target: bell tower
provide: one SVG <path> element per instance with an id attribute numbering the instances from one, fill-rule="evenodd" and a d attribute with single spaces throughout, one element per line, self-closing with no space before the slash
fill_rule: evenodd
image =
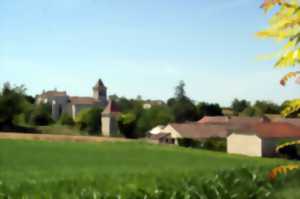
<path id="1" fill-rule="evenodd" d="M 103 83 L 101 79 L 99 79 L 96 84 L 93 88 L 93 95 L 94 99 L 96 99 L 102 106 L 106 106 L 107 104 L 107 89 Z"/>

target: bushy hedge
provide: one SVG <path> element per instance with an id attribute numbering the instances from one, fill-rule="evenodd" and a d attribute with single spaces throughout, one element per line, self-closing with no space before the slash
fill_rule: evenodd
<path id="1" fill-rule="evenodd" d="M 62 125 L 73 126 L 75 123 L 73 119 L 69 114 L 65 113 L 63 113 L 60 117 L 58 121 L 58 123 Z"/>
<path id="2" fill-rule="evenodd" d="M 184 139 L 179 139 L 178 142 L 179 146 L 196 148 L 203 149 L 211 150 L 216 151 L 226 151 L 226 145 L 227 147 L 226 140 L 227 139 L 221 138 L 211 138 L 203 140 L 197 140 L 186 138 L 182 138 Z"/>
<path id="3" fill-rule="evenodd" d="M 51 117 L 51 109 L 50 105 L 46 104 L 39 104 L 41 105 L 36 105 L 36 106 L 31 114 L 30 119 L 30 123 L 34 125 L 45 126 L 50 124 L 54 122 L 52 118 Z"/>
<path id="4" fill-rule="evenodd" d="M 76 117 L 76 121 L 75 119 L 76 125 L 80 130 L 84 130 L 88 131 L 90 135 L 99 135 L 101 130 L 101 114 L 103 110 L 99 108 L 93 108 L 89 109 L 83 109 Z"/>

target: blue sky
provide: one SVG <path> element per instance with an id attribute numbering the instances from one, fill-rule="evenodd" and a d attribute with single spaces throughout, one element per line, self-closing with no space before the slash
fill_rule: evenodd
<path id="1" fill-rule="evenodd" d="M 193 100 L 200 101 L 217 102 L 224 106 L 228 106 L 235 97 L 247 99 L 253 101 L 259 99 L 271 100 L 278 102 L 299 96 L 299 88 L 292 82 L 286 87 L 281 87 L 279 83 L 280 77 L 290 70 L 280 70 L 272 68 L 275 60 L 265 61 L 258 60 L 257 56 L 275 51 L 277 46 L 273 42 L 256 38 L 254 33 L 267 25 L 267 17 L 259 7 L 262 0 L 102 0 L 0 0 L 0 85 L 9 80 L 12 84 L 25 84 L 28 89 L 28 93 L 34 95 L 49 89 L 67 90 L 70 95 L 91 95 L 91 88 L 98 78 L 102 78 L 109 90 L 109 94 L 117 94 L 121 96 L 134 97 L 141 94 L 143 98 L 160 99 L 167 99 L 173 95 L 176 84 L 181 80 L 185 80 L 187 93 Z"/>

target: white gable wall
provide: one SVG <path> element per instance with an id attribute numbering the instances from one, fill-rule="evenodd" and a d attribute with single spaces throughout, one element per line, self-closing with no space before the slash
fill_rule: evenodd
<path id="1" fill-rule="evenodd" d="M 171 138 L 176 139 L 181 138 L 183 137 L 179 134 L 180 133 L 176 131 L 171 125 L 167 125 L 162 131 L 162 133 L 170 133 L 171 134 Z"/>
<path id="2" fill-rule="evenodd" d="M 227 152 L 230 154 L 238 154 L 250 156 L 262 157 L 263 154 L 262 149 L 262 139 L 260 138 L 256 135 L 240 134 L 232 133 L 231 135 L 227 137 Z"/>

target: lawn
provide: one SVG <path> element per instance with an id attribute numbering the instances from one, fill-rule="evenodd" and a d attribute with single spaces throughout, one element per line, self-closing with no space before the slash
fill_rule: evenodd
<path id="1" fill-rule="evenodd" d="M 187 176 L 196 176 L 200 178 L 209 177 L 213 177 L 217 171 L 244 167 L 268 169 L 277 165 L 285 163 L 287 161 L 276 159 L 253 158 L 222 153 L 169 146 L 153 145 L 138 141 L 119 143 L 83 143 L 61 142 L 31 141 L 22 141 L 0 140 L 0 182 L 8 184 L 12 186 L 17 186 L 25 182 L 32 181 L 36 183 L 41 182 L 54 182 L 70 180 L 73 182 L 77 179 L 83 182 L 87 179 L 97 179 L 97 183 L 100 183 L 99 189 L 103 191 L 109 190 L 111 191 L 119 189 L 123 185 L 131 185 L 145 187 L 152 186 L 157 179 L 168 179 L 172 182 Z"/>

